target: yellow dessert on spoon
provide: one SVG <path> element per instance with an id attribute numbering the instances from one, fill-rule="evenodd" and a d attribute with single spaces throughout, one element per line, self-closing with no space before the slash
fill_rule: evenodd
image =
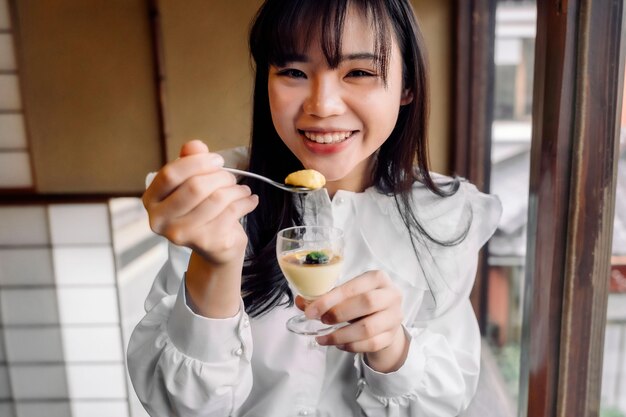
<path id="1" fill-rule="evenodd" d="M 305 169 L 294 172 L 288 175 L 285 179 L 285 184 L 290 185 L 304 187 L 315 190 L 320 188 L 324 186 L 326 182 L 325 178 L 320 172 L 310 169 Z"/>

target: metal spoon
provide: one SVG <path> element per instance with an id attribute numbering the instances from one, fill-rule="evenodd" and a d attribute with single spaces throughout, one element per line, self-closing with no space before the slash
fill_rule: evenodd
<path id="1" fill-rule="evenodd" d="M 277 182 L 270 179 L 266 177 L 253 173 L 246 171 L 236 169 L 227 167 L 223 167 L 224 170 L 236 175 L 251 177 L 265 182 L 285 191 L 296 193 L 307 193 L 315 190 L 307 187 L 302 187 L 289 185 Z"/>

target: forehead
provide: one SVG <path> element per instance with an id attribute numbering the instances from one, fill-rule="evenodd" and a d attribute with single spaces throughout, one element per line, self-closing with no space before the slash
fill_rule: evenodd
<path id="1" fill-rule="evenodd" d="M 320 51 L 329 67 L 336 68 L 342 60 L 343 55 L 355 53 L 368 53 L 373 54 L 384 78 L 394 47 L 395 34 L 392 26 L 387 3 L 383 1 L 325 0 L 304 1 L 281 3 L 281 7 L 263 15 L 254 27 L 252 39 L 253 43 L 252 52 L 257 64 L 281 66 L 299 56 L 308 55 Z"/>

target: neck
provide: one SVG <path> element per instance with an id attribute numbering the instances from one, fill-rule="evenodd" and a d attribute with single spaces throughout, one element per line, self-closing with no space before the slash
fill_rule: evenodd
<path id="1" fill-rule="evenodd" d="M 363 192 L 364 190 L 372 185 L 371 174 L 374 162 L 374 158 L 370 157 L 359 164 L 347 175 L 337 180 L 327 182 L 325 187 L 331 199 L 332 199 L 338 190 L 343 190 L 355 192 Z"/>

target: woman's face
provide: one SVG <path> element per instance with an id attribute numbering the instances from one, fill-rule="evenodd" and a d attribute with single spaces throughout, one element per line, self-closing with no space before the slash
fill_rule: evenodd
<path id="1" fill-rule="evenodd" d="M 342 41 L 342 57 L 339 66 L 334 69 L 329 67 L 316 39 L 311 40 L 309 48 L 303 56 L 294 58 L 283 66 L 270 66 L 268 85 L 271 113 L 275 128 L 282 140 L 307 169 L 315 169 L 326 177 L 328 190 L 331 195 L 338 189 L 362 191 L 370 185 L 372 162 L 373 155 L 389 136 L 394 128 L 401 105 L 409 103 L 413 96 L 403 89 L 401 54 L 394 38 L 392 42 L 386 85 L 375 61 L 374 36 L 367 20 L 354 10 L 350 10 L 346 16 Z"/>

